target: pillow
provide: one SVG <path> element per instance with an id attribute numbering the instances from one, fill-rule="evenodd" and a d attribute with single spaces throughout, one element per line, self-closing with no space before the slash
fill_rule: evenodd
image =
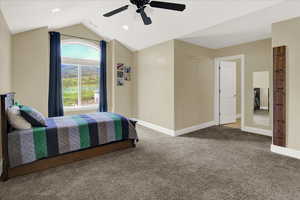
<path id="1" fill-rule="evenodd" d="M 46 118 L 43 116 L 44 115 L 35 109 L 28 106 L 21 105 L 20 108 L 21 116 L 25 118 L 33 127 L 46 127 Z"/>
<path id="2" fill-rule="evenodd" d="M 24 119 L 21 115 L 20 112 L 20 108 L 17 106 L 13 106 L 9 108 L 8 109 L 7 113 L 9 122 L 12 127 L 16 129 L 30 129 L 32 128 L 31 124 Z"/>

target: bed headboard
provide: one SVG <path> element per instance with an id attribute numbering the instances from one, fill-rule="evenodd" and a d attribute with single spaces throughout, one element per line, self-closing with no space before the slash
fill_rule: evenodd
<path id="1" fill-rule="evenodd" d="M 1 128 L 1 132 L 2 150 L 3 166 L 2 170 L 2 174 L 1 178 L 4 180 L 6 180 L 8 175 L 8 169 L 9 165 L 8 156 L 8 133 L 10 129 L 6 112 L 6 110 L 14 104 L 14 99 L 15 93 L 6 93 L 8 94 L 4 94 L 0 95 L 0 114 Z"/>
<path id="2" fill-rule="evenodd" d="M 7 134 L 10 129 L 6 113 L 6 110 L 13 105 L 14 105 L 14 99 L 15 93 L 9 93 L 1 95 L 0 96 L 0 107 L 1 115 L 0 113 L 1 127 L 1 131 L 5 131 Z M 6 130 L 3 130 L 3 128 L 6 128 Z M 5 124 L 2 124 L 3 123 Z"/>

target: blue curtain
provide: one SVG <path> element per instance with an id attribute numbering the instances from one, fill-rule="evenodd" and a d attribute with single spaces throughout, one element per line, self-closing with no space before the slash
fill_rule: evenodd
<path id="1" fill-rule="evenodd" d="M 99 93 L 100 97 L 99 110 L 101 112 L 107 112 L 107 93 L 106 78 L 106 74 L 107 62 L 106 58 L 107 54 L 107 46 L 106 41 L 102 41 L 104 40 L 100 41 L 100 55 L 101 53 L 100 60 L 100 82 Z"/>
<path id="2" fill-rule="evenodd" d="M 62 89 L 61 68 L 61 44 L 60 33 L 56 32 L 50 32 L 50 66 L 49 83 L 49 87 L 48 108 L 48 116 L 51 117 L 63 116 L 64 115 L 62 99 Z"/>

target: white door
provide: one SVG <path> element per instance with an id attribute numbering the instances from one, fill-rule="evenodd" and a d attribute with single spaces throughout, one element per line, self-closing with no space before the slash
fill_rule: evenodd
<path id="1" fill-rule="evenodd" d="M 220 64 L 220 124 L 225 124 L 232 123 L 236 122 L 236 64 L 235 62 L 225 61 L 221 61 Z"/>

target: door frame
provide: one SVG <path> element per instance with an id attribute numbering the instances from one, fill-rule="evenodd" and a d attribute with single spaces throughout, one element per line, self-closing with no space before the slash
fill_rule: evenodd
<path id="1" fill-rule="evenodd" d="M 220 110 L 219 106 L 220 98 L 219 92 L 220 84 L 219 78 L 220 78 L 219 70 L 219 66 L 221 61 L 228 61 L 240 59 L 241 61 L 241 107 L 241 130 L 243 130 L 245 125 L 244 126 L 245 122 L 244 101 L 244 83 L 245 73 L 244 75 L 245 67 L 245 55 L 241 54 L 239 55 L 229 56 L 223 57 L 219 57 L 215 58 L 215 86 L 214 105 L 214 118 L 216 125 L 219 125 L 220 121 L 220 117 L 219 114 Z"/>

